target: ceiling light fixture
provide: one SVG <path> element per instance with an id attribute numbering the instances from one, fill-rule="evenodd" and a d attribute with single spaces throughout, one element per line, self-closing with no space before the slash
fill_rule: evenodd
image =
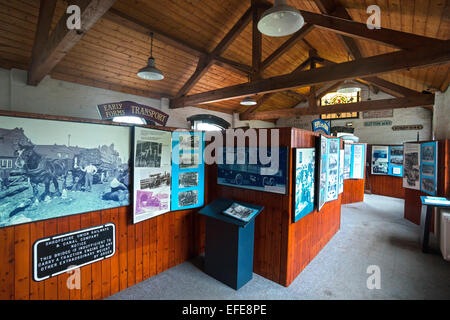
<path id="1" fill-rule="evenodd" d="M 345 81 L 337 90 L 338 93 L 353 93 L 361 91 L 361 87 L 356 84 L 349 81 Z"/>
<path id="2" fill-rule="evenodd" d="M 252 106 L 257 104 L 257 100 L 256 102 L 253 98 L 249 97 L 247 97 L 243 99 L 240 103 L 241 105 L 248 106 Z"/>
<path id="3" fill-rule="evenodd" d="M 273 37 L 281 37 L 293 34 L 294 33 L 301 29 L 304 24 L 304 19 L 299 10 L 292 6 L 287 5 L 287 0 L 275 0 L 273 7 L 265 11 L 258 23 L 258 29 L 262 34 Z"/>
<path id="4" fill-rule="evenodd" d="M 151 46 L 150 57 L 148 60 L 147 66 L 139 70 L 138 74 L 137 72 L 138 77 L 139 77 L 145 80 L 160 80 L 164 79 L 164 75 L 163 74 L 160 70 L 156 68 L 155 63 L 155 59 L 154 59 L 152 54 L 153 44 L 153 33 L 151 33 Z"/>

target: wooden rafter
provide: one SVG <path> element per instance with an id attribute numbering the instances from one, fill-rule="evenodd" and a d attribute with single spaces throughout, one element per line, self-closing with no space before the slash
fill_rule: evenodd
<path id="1" fill-rule="evenodd" d="M 219 43 L 216 47 L 211 54 L 203 55 L 200 58 L 196 69 L 194 73 L 190 78 L 183 86 L 176 95 L 176 98 L 183 96 L 188 93 L 208 70 L 214 62 L 215 57 L 219 57 L 231 44 L 236 38 L 245 28 L 251 21 L 253 9 L 250 7 L 225 36 Z"/>
<path id="2" fill-rule="evenodd" d="M 375 93 L 381 88 L 384 92 L 389 94 L 395 97 L 404 97 L 410 95 L 416 95 L 421 93 L 402 86 L 401 86 L 378 77 L 373 76 L 371 77 L 367 77 L 359 79 L 354 80 L 362 82 L 359 80 L 365 81 L 361 83 L 368 85 L 364 82 L 367 82 L 370 87 L 370 85 L 375 86 L 374 89 Z M 326 66 L 331 65 L 337 64 L 329 60 L 325 59 L 319 57 L 320 63 Z"/>
<path id="3" fill-rule="evenodd" d="M 334 0 L 313 0 L 323 14 L 329 14 L 345 19 L 351 20 L 351 18 L 347 11 L 342 6 L 337 6 Z M 355 40 L 349 37 L 339 35 L 339 38 L 349 55 L 350 55 L 355 59 L 359 59 L 363 57 L 361 52 Z"/>
<path id="4" fill-rule="evenodd" d="M 423 94 L 419 96 L 400 98 L 377 100 L 366 101 L 354 103 L 340 104 L 327 107 L 322 107 L 317 109 L 309 108 L 293 108 L 260 112 L 253 113 L 246 116 L 243 120 L 271 120 L 275 119 L 293 117 L 318 114 L 337 113 L 361 111 L 379 110 L 390 109 L 405 108 L 423 106 L 421 107 L 432 106 L 434 103 L 434 94 Z"/>
<path id="5" fill-rule="evenodd" d="M 301 29 L 294 34 L 279 47 L 262 62 L 262 68 L 265 69 L 267 68 L 278 59 L 285 53 L 312 31 L 312 30 L 314 26 L 311 24 L 306 23 Z"/>
<path id="6" fill-rule="evenodd" d="M 245 117 L 249 114 L 257 111 L 258 108 L 266 101 L 276 93 L 268 93 L 263 95 L 262 96 L 262 97 L 257 100 L 257 105 L 253 106 L 252 106 L 240 114 L 240 119 L 243 115 Z M 296 105 L 301 102 L 307 99 L 307 97 L 299 93 L 292 90 L 287 90 L 286 93 L 288 95 L 293 95 L 300 100 Z M 309 58 L 302 63 L 290 74 L 301 71 L 306 68 L 309 64 L 310 63 L 310 59 Z"/>
<path id="7" fill-rule="evenodd" d="M 31 59 L 33 61 L 28 74 L 28 85 L 37 85 L 45 76 L 49 74 L 52 70 L 84 35 L 111 7 L 116 0 L 80 0 L 76 3 L 80 6 L 81 12 L 81 30 L 69 30 L 67 27 L 67 16 L 64 14 L 55 27 L 50 36 L 45 34 L 47 23 L 44 19 L 49 19 L 48 14 L 51 10 L 51 8 L 45 11 L 43 15 L 39 17 L 38 25 L 40 26 L 36 39 L 48 38 L 44 46 L 37 45 L 39 50 L 35 50 Z"/>
<path id="8" fill-rule="evenodd" d="M 418 48 L 408 51 L 400 51 L 388 53 L 339 64 L 327 66 L 322 68 L 259 80 L 251 84 L 243 84 L 215 90 L 171 100 L 171 107 L 174 108 L 219 101 L 260 93 L 272 92 L 320 84 L 335 81 L 365 77 L 386 73 L 419 67 L 423 67 L 446 63 L 450 62 L 450 41 L 446 41 L 442 44 L 431 48 L 427 46 Z"/>
<path id="9" fill-rule="evenodd" d="M 258 22 L 262 14 L 262 8 L 258 4 L 258 0 L 252 0 L 252 43 L 252 71 L 251 80 L 261 79 L 262 65 L 262 35 L 257 28 Z"/>
<path id="10" fill-rule="evenodd" d="M 242 120 L 247 117 L 248 117 L 249 114 L 256 112 L 258 108 L 274 95 L 276 93 L 270 93 L 268 94 L 262 95 L 257 101 L 257 105 L 252 106 L 239 115 L 241 120 Z"/>
<path id="11" fill-rule="evenodd" d="M 317 27 L 341 34 L 343 35 L 376 42 L 385 45 L 399 49 L 409 49 L 425 45 L 434 46 L 443 42 L 443 40 L 435 39 L 385 28 L 369 30 L 366 24 L 353 21 L 349 19 L 327 15 L 323 15 L 304 11 L 301 12 L 307 22 L 313 24 Z M 340 6 L 337 12 L 342 12 L 341 17 L 345 15 Z"/>

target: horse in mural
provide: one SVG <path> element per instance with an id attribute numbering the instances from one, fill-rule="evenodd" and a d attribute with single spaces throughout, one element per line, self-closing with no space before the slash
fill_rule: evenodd
<path id="1" fill-rule="evenodd" d="M 67 175 L 70 170 L 70 159 L 57 159 L 53 160 L 43 157 L 35 151 L 33 145 L 23 145 L 19 144 L 19 147 L 16 151 L 17 158 L 15 164 L 19 168 L 21 168 L 28 179 L 33 190 L 33 193 L 35 200 L 44 200 L 49 196 L 61 196 L 58 179 L 63 178 L 63 190 L 66 190 L 66 184 Z M 43 184 L 45 188 L 44 192 L 39 197 L 38 184 Z M 52 194 L 50 190 L 52 182 L 54 187 L 55 192 Z"/>

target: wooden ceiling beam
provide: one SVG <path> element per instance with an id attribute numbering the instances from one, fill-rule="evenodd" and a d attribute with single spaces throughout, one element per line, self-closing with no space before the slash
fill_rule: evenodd
<path id="1" fill-rule="evenodd" d="M 421 93 L 385 80 L 378 77 L 366 77 L 361 79 L 371 84 L 375 85 L 380 88 L 384 90 L 383 91 L 396 97 L 405 97 L 410 96 L 421 95 Z"/>
<path id="2" fill-rule="evenodd" d="M 423 95 L 410 97 L 378 100 L 373 100 L 354 103 L 340 104 L 327 107 L 315 108 L 295 108 L 258 112 L 247 115 L 246 120 L 270 120 L 282 118 L 288 118 L 309 115 L 350 112 L 355 112 L 390 109 L 417 107 L 425 107 L 434 105 L 434 94 L 421 94 Z"/>
<path id="3" fill-rule="evenodd" d="M 86 33 L 111 7 L 116 0 L 80 0 L 78 4 L 81 10 L 81 30 L 69 30 L 67 27 L 67 15 L 63 15 L 48 38 L 44 46 L 38 45 L 39 49 L 33 52 L 32 60 L 33 62 L 28 74 L 28 79 L 27 83 L 30 85 L 37 85 L 45 76 L 49 74 L 52 70 L 64 57 L 72 48 Z M 45 32 L 44 27 L 46 28 L 48 22 L 43 21 L 48 18 L 48 12 L 50 12 L 51 7 L 47 13 L 39 17 L 38 25 L 42 27 L 38 32 Z M 45 37 L 45 34 L 38 34 L 37 38 Z"/>
<path id="4" fill-rule="evenodd" d="M 258 108 L 274 95 L 276 93 L 270 93 L 268 94 L 263 95 L 257 100 L 257 104 L 248 108 L 243 112 L 239 114 L 240 120 L 242 120 L 248 116 L 250 114 L 256 112 Z"/>
<path id="5" fill-rule="evenodd" d="M 56 6 L 57 0 L 41 0 L 40 2 L 38 23 L 37 24 L 33 46 L 29 70 L 34 69 L 40 54 L 44 49 L 45 44 L 48 40 L 51 26 Z"/>
<path id="6" fill-rule="evenodd" d="M 329 14 L 345 19 L 351 20 L 351 18 L 347 11 L 341 6 L 336 5 L 335 0 L 313 0 L 318 7 L 320 12 L 324 14 Z M 339 35 L 338 37 L 341 41 L 342 44 L 350 56 L 352 56 L 354 60 L 362 58 L 363 56 L 355 40 L 349 37 Z"/>
<path id="7" fill-rule="evenodd" d="M 395 97 L 405 97 L 405 96 L 421 94 L 420 92 L 404 87 L 375 76 L 362 78 L 360 79 L 367 82 L 371 85 L 375 85 L 379 88 L 381 88 L 383 92 L 387 93 Z M 320 61 L 319 63 L 326 66 L 336 64 L 335 62 L 319 57 Z M 356 78 L 355 81 L 359 81 Z"/>
<path id="8" fill-rule="evenodd" d="M 201 55 L 198 62 L 196 70 L 175 96 L 177 98 L 181 97 L 188 93 L 198 82 L 201 78 L 208 70 L 215 61 L 215 57 L 219 57 L 231 44 L 236 38 L 245 28 L 250 22 L 252 17 L 253 8 L 251 6 L 244 14 L 235 24 L 210 54 Z"/>
<path id="9" fill-rule="evenodd" d="M 399 51 L 361 59 L 344 63 L 333 65 L 306 71 L 259 80 L 249 84 L 247 83 L 183 97 L 171 100 L 171 108 L 175 108 L 231 99 L 259 93 L 266 93 L 320 84 L 335 81 L 368 77 L 380 74 L 420 67 L 425 67 L 450 62 L 450 41 L 448 40 L 441 45 L 431 47 L 427 46 L 418 48 L 408 51 Z"/>
<path id="10" fill-rule="evenodd" d="M 257 28 L 258 22 L 262 14 L 262 8 L 258 4 L 259 0 L 252 0 L 252 6 L 253 10 L 252 15 L 252 69 L 251 80 L 261 79 L 262 75 L 262 35 Z"/>
<path id="11" fill-rule="evenodd" d="M 314 26 L 310 24 L 306 23 L 302 28 L 293 35 L 287 40 L 270 55 L 262 62 L 262 69 L 266 69 L 267 68 L 278 59 L 285 53 L 312 31 L 312 30 Z"/>
<path id="12" fill-rule="evenodd" d="M 389 46 L 398 49 L 410 49 L 421 46 L 434 46 L 444 42 L 442 40 L 421 36 L 418 35 L 385 28 L 369 30 L 366 24 L 350 20 L 352 19 L 343 18 L 346 12 L 342 7 L 338 7 L 337 12 L 342 16 L 323 15 L 305 11 L 301 11 L 302 14 L 306 21 L 312 24 L 319 28 L 325 29 L 342 35 L 365 40 L 373 41 L 380 44 Z"/>

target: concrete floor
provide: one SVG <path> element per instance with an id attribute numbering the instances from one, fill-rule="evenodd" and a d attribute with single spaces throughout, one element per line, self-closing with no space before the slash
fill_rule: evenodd
<path id="1" fill-rule="evenodd" d="M 450 299 L 450 263 L 443 260 L 442 256 L 437 254 L 422 254 L 419 243 L 419 227 L 403 219 L 403 200 L 366 194 L 364 203 L 343 206 L 342 211 L 341 229 L 319 254 L 305 269 L 287 289 L 256 274 L 251 281 L 238 291 L 232 289 L 203 273 L 199 267 L 201 259 L 186 262 L 125 290 L 108 299 L 165 299 L 170 300 L 195 299 L 245 299 L 259 300 L 264 299 Z M 366 282 L 369 275 L 366 268 L 371 265 L 380 266 L 381 276 L 381 289 L 368 290 Z"/>

